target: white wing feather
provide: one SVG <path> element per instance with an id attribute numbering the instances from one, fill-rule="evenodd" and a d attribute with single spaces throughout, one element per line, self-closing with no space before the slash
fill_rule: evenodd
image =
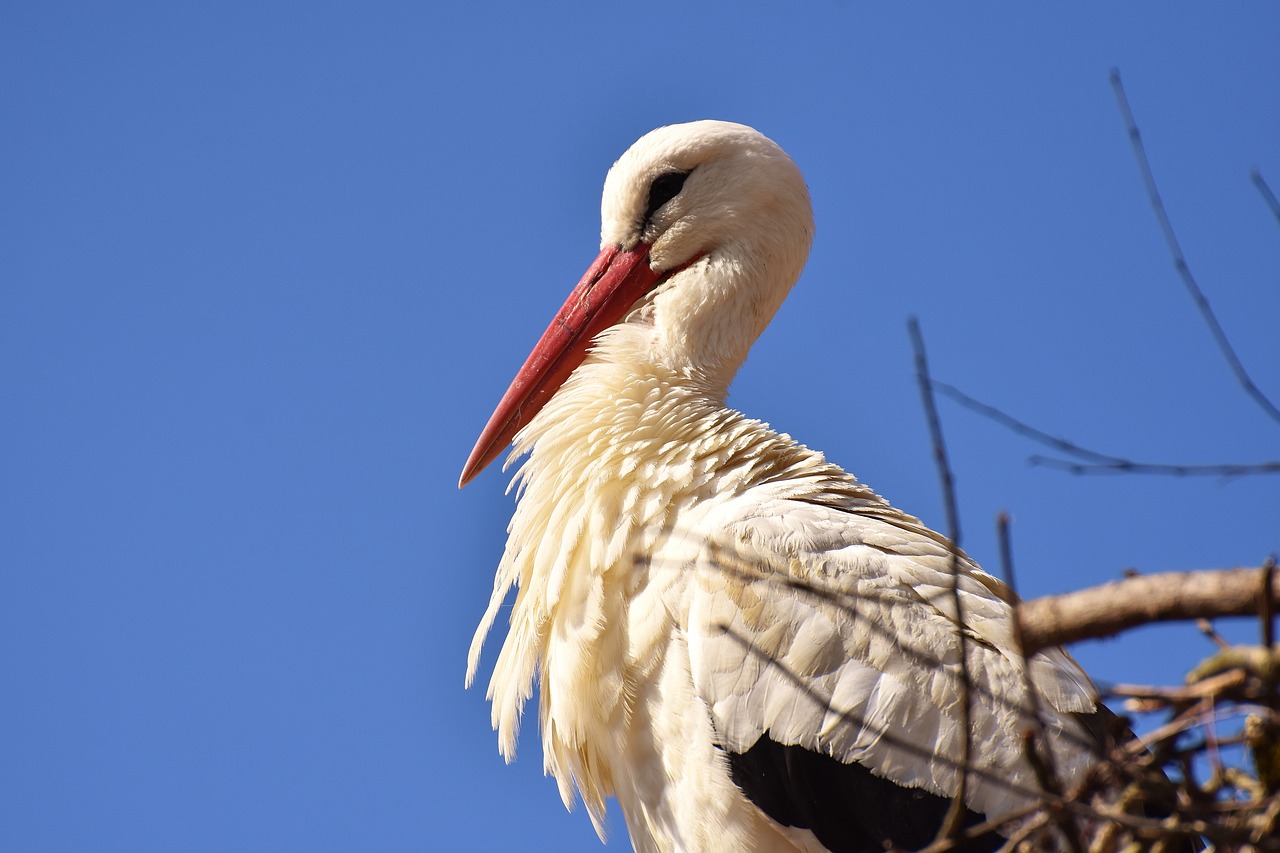
<path id="1" fill-rule="evenodd" d="M 762 499 L 758 490 L 747 500 L 733 501 L 706 517 L 690 539 L 706 543 L 698 556 L 687 630 L 694 686 L 709 708 L 722 747 L 743 753 L 766 731 L 774 741 L 826 753 L 846 763 L 857 762 L 898 784 L 953 796 L 962 752 L 960 651 L 947 542 L 886 504 L 873 504 L 854 510 L 782 498 Z M 1020 737 L 1029 720 L 1021 658 L 1013 648 L 1010 607 L 1004 587 L 961 554 L 958 577 L 970 678 L 972 757 L 967 806 L 992 818 L 1029 803 L 1038 789 Z M 1095 711 L 1097 695 L 1084 672 L 1063 651 L 1053 650 L 1031 659 L 1032 677 L 1041 696 L 1042 714 L 1059 766 L 1070 779 L 1091 762 L 1085 729 L 1069 715 Z"/>

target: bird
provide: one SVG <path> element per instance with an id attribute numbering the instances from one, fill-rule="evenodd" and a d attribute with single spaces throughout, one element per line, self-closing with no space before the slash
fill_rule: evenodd
<path id="1" fill-rule="evenodd" d="M 946 538 L 892 504 L 822 454 L 727 405 L 729 383 L 803 271 L 815 232 L 812 208 L 802 172 L 778 144 L 746 125 L 709 120 L 660 127 L 639 138 L 608 171 L 602 195 L 600 252 L 531 352 L 480 435 L 459 479 L 462 488 L 511 445 L 517 501 L 489 602 L 470 646 L 465 685 L 474 684 L 484 642 L 514 587 L 509 624 L 486 690 L 501 755 L 513 760 L 524 707 L 536 691 L 544 766 L 569 809 L 579 797 L 603 842 L 607 799 L 616 798 L 636 851 L 877 851 L 925 847 L 946 824 L 978 828 L 961 849 L 995 849 L 1044 790 L 1023 736 L 1034 720 L 1047 763 L 1068 787 L 1097 761 L 1097 731 L 1107 712 L 1086 672 L 1060 647 L 1023 657 L 1014 636 L 1014 594 Z"/>

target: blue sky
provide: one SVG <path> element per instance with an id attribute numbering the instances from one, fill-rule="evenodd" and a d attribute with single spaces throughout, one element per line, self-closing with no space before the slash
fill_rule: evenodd
<path id="1" fill-rule="evenodd" d="M 940 527 L 941 503 L 912 371 L 905 318 L 920 317 L 936 375 L 1049 431 L 1101 450 L 1153 461 L 1255 461 L 1280 457 L 1280 430 L 1239 391 L 1177 279 L 1144 195 L 1106 76 L 1119 66 L 1188 260 L 1258 383 L 1279 399 L 1280 229 L 1248 179 L 1254 166 L 1280 191 L 1280 8 L 1272 3 L 1193 4 L 549 3 L 544 4 L 6 3 L 0 17 L 0 518 L 0 848 L 8 850 L 599 850 L 584 813 L 566 814 L 542 766 L 532 718 L 513 767 L 499 759 L 482 690 L 462 690 L 466 646 L 486 602 L 512 504 L 496 467 L 459 493 L 456 476 L 481 426 L 537 336 L 597 249 L 599 186 L 611 161 L 645 130 L 672 122 L 711 117 L 752 123 L 781 143 L 807 173 L 819 228 L 809 268 L 735 384 L 730 402 L 824 451 L 899 505 Z M 1277 480 L 1074 477 L 1026 464 L 1037 448 L 944 400 L 941 411 L 959 482 L 964 545 L 994 570 L 994 513 L 1011 511 L 1022 592 L 1032 596 L 1099 583 L 1121 572 L 1254 565 L 1280 548 Z M 1074 649 L 1102 681 L 1175 680 L 1210 647 L 1185 625 Z M 611 849 L 629 849 L 615 809 Z"/>

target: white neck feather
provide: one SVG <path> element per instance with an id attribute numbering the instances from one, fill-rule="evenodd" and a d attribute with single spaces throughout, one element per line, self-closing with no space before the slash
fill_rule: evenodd
<path id="1" fill-rule="evenodd" d="M 653 329 L 638 322 L 612 328 L 539 415 L 516 438 L 513 456 L 529 453 L 512 483 L 522 495 L 509 527 L 509 537 L 488 608 L 474 636 L 469 656 L 467 685 L 474 681 L 483 642 L 512 586 L 518 587 L 508 633 L 487 690 L 502 755 L 513 758 L 521 714 L 541 667 L 544 749 L 547 769 L 561 781 L 562 793 L 570 803 L 574 776 L 592 813 L 608 794 L 608 779 L 591 779 L 565 747 L 585 748 L 546 718 L 554 699 L 549 681 L 551 637 L 573 633 L 572 647 L 589 656 L 592 645 L 609 642 L 608 629 L 624 620 L 627 597 L 618 591 L 648 569 L 641 561 L 677 514 L 687 524 L 700 495 L 725 499 L 761 483 L 783 478 L 803 491 L 807 482 L 818 493 L 836 481 L 859 488 L 850 476 L 814 452 L 725 406 L 717 391 L 697 386 L 663 366 L 636 359 L 652 342 Z M 623 703 L 626 692 L 621 685 L 601 685 L 598 701 Z M 595 713 L 606 716 L 626 709 L 601 707 Z"/>

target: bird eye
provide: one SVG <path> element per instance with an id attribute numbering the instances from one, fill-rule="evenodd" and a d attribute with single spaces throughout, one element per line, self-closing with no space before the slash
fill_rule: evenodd
<path id="1" fill-rule="evenodd" d="M 646 222 L 652 217 L 654 213 L 669 201 L 679 194 L 690 172 L 670 172 L 659 176 L 653 180 L 650 189 L 645 217 Z"/>

